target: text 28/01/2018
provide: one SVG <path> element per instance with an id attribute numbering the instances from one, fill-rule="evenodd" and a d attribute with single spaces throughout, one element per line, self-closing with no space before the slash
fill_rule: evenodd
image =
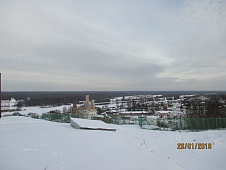
<path id="1" fill-rule="evenodd" d="M 212 143 L 178 143 L 177 145 L 177 149 L 212 149 Z"/>

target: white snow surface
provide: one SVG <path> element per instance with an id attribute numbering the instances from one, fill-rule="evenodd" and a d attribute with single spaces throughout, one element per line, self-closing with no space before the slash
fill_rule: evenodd
<path id="1" fill-rule="evenodd" d="M 104 122 L 100 120 L 91 120 L 85 119 L 75 118 L 71 118 L 71 120 L 78 124 L 80 127 L 89 128 L 99 128 L 110 129 L 114 129 L 115 127 L 116 126 L 111 126 L 111 125 Z"/>
<path id="2" fill-rule="evenodd" d="M 62 111 L 65 106 L 67 109 L 71 106 L 73 105 L 63 105 L 61 106 L 54 107 L 44 108 L 40 108 L 40 106 L 26 107 L 22 107 L 21 109 L 23 110 L 19 111 L 14 111 L 17 112 L 18 112 L 23 115 L 28 115 L 28 113 L 35 113 L 39 115 L 42 115 L 42 113 L 46 113 L 51 111 L 58 110 Z M 5 115 L 11 115 L 15 112 L 2 112 L 3 117 Z"/>
<path id="3" fill-rule="evenodd" d="M 170 169 L 174 170 L 181 169 L 195 169 L 199 170 L 203 169 L 207 170 L 212 169 L 222 170 L 226 168 L 226 163 L 225 159 L 226 155 L 226 130 L 213 130 L 198 132 L 180 132 L 145 130 L 136 125 L 113 125 L 117 130 L 116 132 L 106 131 L 81 130 L 72 128 L 69 123 L 59 123 L 25 117 L 2 117 L 0 120 L 0 169 L 3 170 L 92 170 L 140 170 L 163 169 Z M 191 142 L 212 143 L 214 148 L 201 150 L 177 150 L 177 143 L 184 143 Z"/>

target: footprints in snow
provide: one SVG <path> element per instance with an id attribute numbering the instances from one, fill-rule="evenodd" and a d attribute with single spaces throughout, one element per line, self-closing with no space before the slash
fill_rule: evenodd
<path id="1" fill-rule="evenodd" d="M 27 148 L 23 149 L 23 151 L 38 151 L 40 149 L 32 148 Z"/>

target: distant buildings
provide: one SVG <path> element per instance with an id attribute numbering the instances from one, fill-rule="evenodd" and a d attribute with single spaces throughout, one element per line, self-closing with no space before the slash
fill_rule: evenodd
<path id="1" fill-rule="evenodd" d="M 72 117 L 76 117 L 90 119 L 95 116 L 97 115 L 97 110 L 95 109 L 95 105 L 94 100 L 89 100 L 89 95 L 86 95 L 86 99 L 83 105 L 78 107 L 77 104 L 77 100 L 75 99 L 73 106 L 71 115 Z"/>
<path id="2" fill-rule="evenodd" d="M 19 102 L 17 101 L 13 98 L 9 99 L 11 100 L 2 100 L 1 102 L 1 106 L 4 107 L 10 107 L 14 106 Z"/>
<path id="3" fill-rule="evenodd" d="M 168 103 L 166 97 L 165 98 L 163 105 L 163 109 L 166 110 L 168 109 Z"/>
<path id="4" fill-rule="evenodd" d="M 172 104 L 173 105 L 172 107 L 168 107 L 168 103 L 166 97 L 163 104 L 163 110 L 161 110 L 155 111 L 155 115 L 161 118 L 176 118 L 183 117 L 185 116 L 185 112 L 183 109 L 182 111 L 181 104 L 177 102 Z"/>

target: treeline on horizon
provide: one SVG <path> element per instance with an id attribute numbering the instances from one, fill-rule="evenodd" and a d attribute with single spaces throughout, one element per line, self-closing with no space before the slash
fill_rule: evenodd
<path id="1" fill-rule="evenodd" d="M 226 94 L 226 91 L 26 91 L 4 92 L 3 90 L 2 95 L 2 100 L 11 100 L 9 99 L 14 98 L 17 100 L 24 100 L 25 107 L 26 106 L 31 106 L 52 105 L 56 105 L 73 103 L 75 98 L 79 101 L 84 101 L 86 95 L 90 95 L 90 99 L 94 99 L 96 103 L 101 102 L 109 102 L 110 98 L 117 97 L 129 96 L 138 95 L 162 95 L 166 97 L 169 96 L 174 96 L 176 100 L 181 95 L 203 94 L 210 93 Z"/>
<path id="2" fill-rule="evenodd" d="M 139 95 L 162 95 L 162 97 L 174 97 L 174 99 L 179 99 L 180 95 L 190 95 L 195 94 L 199 96 L 195 97 L 189 97 L 184 100 L 183 104 L 186 108 L 187 113 L 187 117 L 194 118 L 201 118 L 222 117 L 226 117 L 226 107 L 224 103 L 220 102 L 221 100 L 226 101 L 226 91 L 221 91 L 216 92 L 212 91 L 71 91 L 61 92 L 63 91 L 37 92 L 32 92 L 2 92 L 2 100 L 9 100 L 14 97 L 17 100 L 21 100 L 17 105 L 18 108 L 25 106 L 45 106 L 49 105 L 54 106 L 67 105 L 73 103 L 75 98 L 77 99 L 77 103 L 80 101 L 84 101 L 86 95 L 90 95 L 90 99 L 94 99 L 96 103 L 105 102 L 109 102 L 111 98 L 118 97 L 130 96 Z M 201 100 L 197 98 L 202 95 L 206 95 L 210 97 L 208 101 L 203 104 Z"/>

